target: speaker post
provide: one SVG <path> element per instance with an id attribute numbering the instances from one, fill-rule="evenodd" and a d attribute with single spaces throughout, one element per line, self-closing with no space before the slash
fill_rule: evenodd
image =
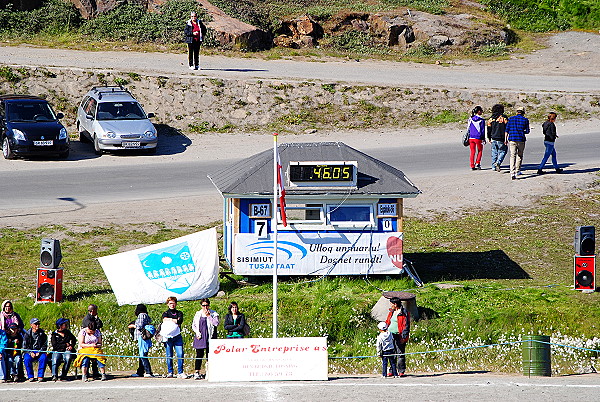
<path id="1" fill-rule="evenodd" d="M 39 266 L 37 271 L 36 303 L 54 303 L 62 301 L 63 269 L 59 266 L 62 259 L 62 255 L 59 240 L 48 238 L 41 239 Z"/>
<path id="2" fill-rule="evenodd" d="M 588 256 L 574 255 L 574 289 L 589 292 L 594 292 L 596 289 L 596 256 Z"/>

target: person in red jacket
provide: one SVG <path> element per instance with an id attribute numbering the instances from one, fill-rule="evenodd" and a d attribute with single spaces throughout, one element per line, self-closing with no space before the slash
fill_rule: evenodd
<path id="1" fill-rule="evenodd" d="M 400 377 L 406 376 L 405 372 L 406 368 L 406 360 L 405 355 L 406 343 L 408 342 L 410 329 L 410 313 L 403 307 L 400 298 L 391 298 L 390 301 L 391 306 L 386 321 L 385 321 L 388 326 L 388 330 L 392 335 L 394 340 L 394 344 L 397 356 L 397 370 Z"/>

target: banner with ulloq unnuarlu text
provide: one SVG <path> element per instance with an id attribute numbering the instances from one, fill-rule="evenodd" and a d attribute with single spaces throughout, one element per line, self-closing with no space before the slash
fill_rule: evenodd
<path id="1" fill-rule="evenodd" d="M 277 261 L 278 275 L 329 275 L 396 274 L 402 273 L 403 263 L 403 232 L 363 232 L 337 232 L 321 233 L 283 232 L 278 235 L 278 247 Z M 274 242 L 273 238 L 259 239 L 254 233 L 237 233 L 235 237 L 235 252 L 232 263 L 234 272 L 241 275 L 272 275 L 274 263 Z"/>

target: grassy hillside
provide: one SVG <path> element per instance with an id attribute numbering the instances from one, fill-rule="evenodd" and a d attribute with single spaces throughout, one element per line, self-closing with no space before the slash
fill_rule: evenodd
<path id="1" fill-rule="evenodd" d="M 417 300 L 425 319 L 413 324 L 409 353 L 519 341 L 524 334 L 551 334 L 553 342 L 577 347 L 600 349 L 599 327 L 600 293 L 586 294 L 572 290 L 572 239 L 575 225 L 600 225 L 597 209 L 600 202 L 600 190 L 596 187 L 565 196 L 544 198 L 533 208 L 497 209 L 450 221 L 442 215 L 433 220 L 407 219 L 405 227 L 405 252 L 428 285 L 418 289 L 407 278 L 329 278 L 308 282 L 303 278 L 280 283 L 280 336 L 327 336 L 330 347 L 330 371 L 345 373 L 375 373 L 378 369 L 377 359 L 335 359 L 342 357 L 373 356 L 376 322 L 370 316 L 370 310 L 384 290 L 407 290 L 417 294 Z M 110 227 L 42 227 L 32 230 L 0 229 L 1 276 L 0 291 L 4 298 L 14 298 L 16 310 L 25 318 L 40 317 L 44 328 L 52 328 L 52 324 L 60 315 L 80 323 L 89 302 L 97 303 L 106 325 L 106 353 L 131 355 L 135 349 L 128 339 L 127 323 L 134 319 L 132 306 L 119 307 L 95 258 L 176 237 L 203 228 L 183 226 L 175 229 L 156 223 Z M 415 355 L 408 358 L 410 371 L 455 371 L 475 370 L 520 372 L 520 348 L 519 344 L 489 348 Z M 66 301 L 60 304 L 34 305 L 28 294 L 34 292 L 40 238 L 49 236 L 60 239 L 64 257 Z M 222 278 L 221 285 L 227 296 L 213 299 L 212 307 L 223 315 L 230 301 L 236 300 L 249 318 L 254 337 L 269 337 L 271 333 L 272 288 L 269 281 L 256 286 L 242 286 Z M 557 374 L 584 372 L 594 365 L 598 368 L 598 353 L 554 346 L 552 367 Z M 183 302 L 179 305 L 184 312 L 187 355 L 191 356 L 191 320 L 199 302 Z M 134 369 L 134 360 L 110 358 L 109 369 Z M 157 319 L 166 306 L 150 306 L 150 315 Z M 459 286 L 441 289 L 434 285 L 441 282 Z M 156 362 L 156 372 L 164 372 L 164 362 Z M 153 356 L 162 356 L 162 348 L 153 348 Z"/>
<path id="2" fill-rule="evenodd" d="M 42 8 L 33 11 L 17 12 L 10 8 L 0 9 L 0 39 L 11 42 L 26 42 L 49 46 L 62 46 L 92 49 L 116 48 L 158 50 L 181 50 L 182 30 L 181 26 L 191 9 L 197 9 L 204 20 L 210 20 L 193 0 L 169 0 L 160 9 L 160 13 L 148 13 L 139 5 L 126 3 L 91 20 L 83 20 L 73 5 L 62 0 L 46 0 Z M 308 14 L 323 24 L 340 12 L 381 12 L 408 9 L 425 11 L 434 14 L 455 13 L 471 13 L 481 20 L 503 21 L 519 32 L 543 32 L 573 28 L 595 30 L 600 29 L 600 3 L 594 0 L 542 0 L 481 0 L 482 8 L 470 6 L 466 3 L 444 0 L 371 0 L 332 1 L 318 0 L 293 2 L 288 0 L 214 0 L 213 3 L 231 15 L 273 33 L 279 27 L 282 19 Z M 367 54 L 377 57 L 388 55 L 391 50 L 376 44 L 370 44 L 369 35 L 358 31 L 351 31 L 338 38 L 322 41 L 320 50 L 310 50 L 317 55 Z M 219 46 L 210 33 L 205 42 L 205 48 Z M 498 50 L 487 56 L 498 56 Z M 412 58 L 419 58 L 419 54 L 412 54 Z M 295 52 L 284 48 L 285 52 Z"/>

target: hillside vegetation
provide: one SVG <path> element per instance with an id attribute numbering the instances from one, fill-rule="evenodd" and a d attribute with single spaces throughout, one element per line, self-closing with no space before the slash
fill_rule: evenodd
<path id="1" fill-rule="evenodd" d="M 281 21 L 286 18 L 293 18 L 307 14 L 323 25 L 339 13 L 364 12 L 374 13 L 396 11 L 407 8 L 440 15 L 448 13 L 470 13 L 480 20 L 508 24 L 513 29 L 525 32 L 542 32 L 572 29 L 600 29 L 600 3 L 594 0 L 480 0 L 481 7 L 474 7 L 477 3 L 443 0 L 422 0 L 328 1 L 320 0 L 295 2 L 280 0 L 251 1 L 213 0 L 214 4 L 232 16 L 272 33 L 281 27 Z M 210 20 L 193 0 L 170 0 L 160 7 L 158 13 L 149 13 L 139 5 L 126 3 L 91 20 L 83 20 L 73 5 L 62 0 L 47 0 L 40 9 L 29 11 L 14 11 L 10 6 L 0 10 L 0 38 L 5 41 L 27 42 L 45 45 L 100 49 L 110 46 L 119 48 L 119 43 L 128 47 L 168 50 L 179 49 L 182 38 L 181 27 L 191 9 L 198 9 L 203 20 Z M 367 33 L 351 31 L 339 37 L 324 40 L 316 54 L 336 51 L 335 55 L 350 53 L 370 54 L 374 56 L 389 55 L 393 53 L 370 41 Z M 218 47 L 217 43 L 209 33 L 204 47 Z M 503 49 L 492 52 L 483 56 L 497 56 Z M 428 53 L 425 48 L 418 51 Z M 419 52 L 413 55 L 419 58 Z"/>

